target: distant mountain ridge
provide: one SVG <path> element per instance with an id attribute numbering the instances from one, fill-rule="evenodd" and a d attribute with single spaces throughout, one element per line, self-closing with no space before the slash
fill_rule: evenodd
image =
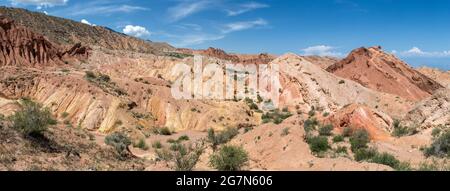
<path id="1" fill-rule="evenodd" d="M 37 12 L 33 12 L 23 9 L 0 6 L 0 15 L 2 15 L 16 21 L 16 23 L 27 27 L 37 33 L 45 35 L 50 41 L 63 45 L 71 45 L 78 43 L 89 46 L 100 46 L 98 47 L 114 50 L 122 50 L 139 52 L 144 53 L 162 54 L 163 52 L 173 50 L 173 47 L 166 43 L 159 43 L 143 40 L 120 33 L 108 28 L 100 26 L 92 26 L 71 20 L 52 16 Z"/>
<path id="2" fill-rule="evenodd" d="M 416 101 L 431 96 L 437 89 L 444 88 L 440 84 L 417 71 L 393 55 L 387 53 L 382 50 L 381 47 L 373 47 L 367 48 L 363 47 L 354 50 L 344 59 L 328 67 L 327 71 L 341 77 L 355 81 L 366 87 L 379 91 L 397 95 L 407 99 Z"/>

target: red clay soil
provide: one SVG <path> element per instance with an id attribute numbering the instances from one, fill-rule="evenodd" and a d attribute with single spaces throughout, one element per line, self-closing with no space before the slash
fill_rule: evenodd
<path id="1" fill-rule="evenodd" d="M 327 124 L 333 124 L 336 131 L 342 133 L 345 127 L 351 128 L 353 131 L 359 129 L 365 129 L 369 134 L 372 140 L 384 140 L 390 137 L 389 133 L 389 129 L 391 128 L 393 121 L 389 116 L 381 112 L 373 110 L 367 106 L 355 104 L 353 104 L 343 108 L 323 121 Z"/>
<path id="2" fill-rule="evenodd" d="M 435 90 L 442 88 L 440 84 L 417 71 L 393 55 L 385 53 L 380 47 L 376 47 L 366 48 L 362 47 L 351 52 L 348 57 L 337 63 L 327 68 L 327 71 L 339 76 L 345 78 L 355 81 L 366 87 L 382 92 L 394 94 L 413 101 L 418 101 L 423 99 L 432 95 Z"/>

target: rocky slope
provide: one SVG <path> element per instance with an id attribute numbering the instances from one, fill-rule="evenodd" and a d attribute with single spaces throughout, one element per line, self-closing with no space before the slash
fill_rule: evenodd
<path id="1" fill-rule="evenodd" d="M 324 124 L 332 124 L 338 132 L 342 133 L 345 128 L 354 128 L 351 130 L 363 129 L 367 130 L 373 140 L 384 140 L 390 137 L 390 132 L 392 129 L 393 120 L 387 115 L 382 112 L 375 110 L 363 105 L 353 104 L 343 108 L 324 120 Z"/>
<path id="2" fill-rule="evenodd" d="M 217 58 L 223 60 L 230 61 L 235 64 L 257 64 L 255 65 L 263 64 L 267 64 L 274 59 L 275 59 L 275 56 L 264 53 L 256 55 L 246 54 L 232 54 L 228 53 L 223 50 L 215 48 L 210 47 L 209 49 L 203 50 L 180 49 L 178 49 L 178 51 L 183 53 L 192 55 L 193 54 L 203 55 L 204 56 Z"/>
<path id="3" fill-rule="evenodd" d="M 412 107 L 412 102 L 399 98 L 392 94 L 382 93 L 366 88 L 355 82 L 338 77 L 322 69 L 318 66 L 295 54 L 286 54 L 274 60 L 269 64 L 276 64 L 280 65 L 280 79 L 282 89 L 280 99 L 281 105 L 289 107 L 293 110 L 297 110 L 306 113 L 313 107 L 329 112 L 334 112 L 346 105 L 356 103 L 365 104 L 372 108 L 376 108 L 392 116 L 401 116 Z"/>
<path id="4" fill-rule="evenodd" d="M 5 17 L 0 16 L 0 66 L 24 66 L 39 67 L 61 65 L 72 59 L 87 59 L 89 53 L 87 48 L 77 44 L 71 48 L 65 51 L 58 46 L 46 39 L 44 36 L 37 34 L 25 27 L 17 25 L 16 22 Z"/>
<path id="5" fill-rule="evenodd" d="M 42 13 L 33 12 L 23 9 L 0 7 L 0 14 L 9 18 L 39 34 L 45 34 L 49 40 L 60 45 L 66 45 L 73 46 L 74 44 L 81 43 L 86 46 L 92 47 L 97 46 L 108 49 L 119 50 L 126 50 L 130 51 L 161 54 L 165 51 L 169 51 L 174 49 L 173 47 L 165 43 L 158 43 L 146 41 L 125 35 L 104 27 L 98 26 L 92 26 L 66 19 L 46 15 Z"/>
<path id="6" fill-rule="evenodd" d="M 435 127 L 440 125 L 450 127 L 450 89 L 443 89 L 438 91 L 432 96 L 418 103 L 414 109 L 409 112 L 403 120 L 406 125 L 413 127 L 418 127 L 422 129 L 426 129 Z"/>
<path id="7" fill-rule="evenodd" d="M 421 68 L 416 69 L 423 74 L 439 83 L 445 87 L 450 88 L 450 71 L 442 71 L 438 69 L 425 67 L 421 67 Z"/>
<path id="8" fill-rule="evenodd" d="M 250 163 L 248 168 L 259 170 L 281 170 L 294 171 L 298 170 L 307 171 L 378 171 L 391 170 L 391 168 L 383 165 L 375 164 L 364 162 L 356 162 L 350 159 L 345 155 L 337 155 L 333 158 L 323 157 L 318 157 L 312 154 L 308 145 L 303 138 L 305 134 L 303 127 L 303 120 L 298 116 L 294 116 L 279 125 L 269 124 L 262 125 L 255 128 L 250 132 L 240 135 L 233 140 L 231 144 L 242 145 L 249 153 Z M 289 130 L 289 134 L 283 134 L 284 128 Z"/>
<path id="9" fill-rule="evenodd" d="M 404 98 L 414 101 L 418 101 L 430 96 L 436 90 L 443 87 L 440 84 L 413 69 L 405 63 L 394 56 L 386 53 L 379 47 L 371 47 L 369 48 L 360 48 L 353 51 L 343 60 L 327 68 L 328 71 L 338 76 L 355 81 L 366 87 L 379 91 L 397 95 Z"/>
<path id="10" fill-rule="evenodd" d="M 79 129 L 68 128 L 63 126 L 51 127 L 45 135 L 45 138 L 33 138 L 25 137 L 16 131 L 5 126 L 0 123 L 0 171 L 90 171 L 135 170 L 144 170 L 145 166 L 144 160 L 135 157 L 131 157 L 126 160 L 120 160 L 117 154 L 113 148 L 96 144 L 96 136 L 89 132 Z"/>

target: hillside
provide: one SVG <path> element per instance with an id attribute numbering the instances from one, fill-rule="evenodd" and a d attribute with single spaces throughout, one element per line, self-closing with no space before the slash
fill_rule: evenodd
<path id="1" fill-rule="evenodd" d="M 425 67 L 421 67 L 421 68 L 416 69 L 423 74 L 439 83 L 444 86 L 448 88 L 450 88 L 450 71 L 442 71 L 438 69 Z"/>
<path id="2" fill-rule="evenodd" d="M 72 46 L 73 44 L 80 43 L 87 46 L 98 47 L 115 50 L 124 50 L 149 53 L 158 53 L 162 54 L 162 52 L 171 50 L 174 48 L 166 43 L 157 43 L 143 40 L 125 35 L 104 27 L 98 26 L 92 26 L 77 22 L 67 19 L 50 16 L 42 13 L 33 12 L 23 9 L 11 8 L 0 6 L 0 14 L 9 18 L 39 34 L 45 34 L 47 38 L 51 41 L 61 45 L 67 45 Z"/>
<path id="3" fill-rule="evenodd" d="M 338 76 L 355 81 L 366 87 L 379 91 L 397 95 L 404 98 L 414 101 L 418 101 L 432 95 L 434 91 L 442 87 L 440 84 L 422 74 L 394 56 L 386 53 L 379 47 L 374 47 L 366 48 L 362 47 L 353 51 L 343 60 L 327 68 L 328 71 Z"/>

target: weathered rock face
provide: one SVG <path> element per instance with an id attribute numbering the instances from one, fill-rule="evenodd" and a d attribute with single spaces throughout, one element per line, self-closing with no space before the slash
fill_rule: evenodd
<path id="1" fill-rule="evenodd" d="M 312 63 L 297 55 L 293 54 L 286 54 L 274 60 L 270 64 L 276 64 L 280 65 L 280 71 L 281 91 L 280 102 L 283 107 L 285 106 L 299 110 L 306 114 L 312 107 L 321 108 L 325 111 L 330 112 L 334 112 L 346 105 L 355 103 L 364 104 L 374 108 L 378 108 L 384 112 L 394 116 L 400 116 L 411 109 L 413 104 L 403 99 L 398 98 L 394 95 L 375 91 L 364 87 L 358 83 L 338 77 L 322 69 L 317 65 Z"/>
<path id="2" fill-rule="evenodd" d="M 46 15 L 42 13 L 33 12 L 23 9 L 3 7 L 0 7 L 0 14 L 1 14 L 32 30 L 37 33 L 44 34 L 50 41 L 63 46 L 73 46 L 74 44 L 81 43 L 87 46 L 93 47 L 97 46 L 102 48 L 114 50 L 122 50 L 147 53 L 162 54 L 161 52 L 173 50 L 174 48 L 166 43 L 159 43 L 147 41 L 119 33 L 107 28 L 99 26 L 92 26 L 66 19 Z"/>
<path id="3" fill-rule="evenodd" d="M 327 68 L 327 71 L 344 78 L 355 81 L 366 87 L 379 91 L 397 95 L 410 100 L 418 101 L 430 96 L 436 90 L 443 87 L 441 85 L 412 68 L 405 63 L 394 56 L 386 53 L 381 50 L 381 47 L 373 47 L 369 48 L 360 48 L 351 52 L 347 58 Z"/>
<path id="4" fill-rule="evenodd" d="M 430 78 L 434 80 L 447 88 L 450 88 L 450 71 L 442 71 L 438 69 L 425 67 L 422 67 L 418 69 L 418 71 Z"/>
<path id="5" fill-rule="evenodd" d="M 1 45 L 0 52 L 1 50 L 0 64 L 1 66 L 10 65 L 42 66 L 44 65 L 56 65 L 62 63 L 62 55 L 55 46 L 44 37 L 36 34 L 29 30 L 24 27 L 17 26 L 14 21 L 8 19 L 0 16 L 0 31 Z"/>
<path id="6" fill-rule="evenodd" d="M 450 128 L 450 89 L 443 89 L 438 91 L 432 96 L 428 98 L 417 104 L 417 105 L 413 110 L 409 112 L 403 120 L 403 124 L 404 123 L 409 126 L 419 127 L 423 129 L 433 128 L 440 125 L 449 126 Z"/>
<path id="7" fill-rule="evenodd" d="M 78 59 L 86 59 L 89 55 L 89 49 L 79 44 L 77 44 L 68 50 L 64 52 L 61 47 L 51 42 L 44 36 L 37 34 L 25 27 L 17 25 L 13 20 L 0 16 L 0 66 L 21 66 L 40 67 L 60 65 L 64 63 L 67 60 L 75 58 Z"/>
<path id="8" fill-rule="evenodd" d="M 393 121 L 389 116 L 379 111 L 374 110 L 366 106 L 357 104 L 353 104 L 343 108 L 327 118 L 325 121 L 326 124 L 331 123 L 341 133 L 345 127 L 351 128 L 354 130 L 360 129 L 364 129 L 368 132 L 372 139 L 377 140 L 381 140 L 386 139 L 390 137 L 389 133 L 392 129 L 392 125 Z"/>

